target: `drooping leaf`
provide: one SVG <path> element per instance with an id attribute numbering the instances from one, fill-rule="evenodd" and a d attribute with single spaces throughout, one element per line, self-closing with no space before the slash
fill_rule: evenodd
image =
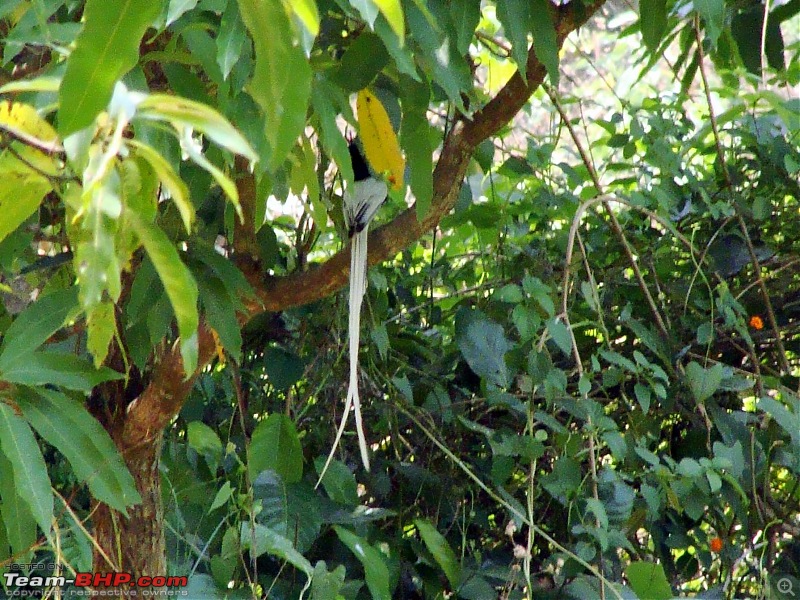
<path id="1" fill-rule="evenodd" d="M 212 472 L 216 471 L 218 465 L 223 452 L 223 446 L 219 437 L 213 429 L 201 421 L 192 421 L 187 426 L 187 439 L 190 447 L 205 458 Z"/>
<path id="2" fill-rule="evenodd" d="M 461 565 L 452 549 L 447 541 L 431 523 L 423 519 L 416 519 L 414 522 L 426 546 L 445 574 L 453 589 L 457 589 L 461 578 Z"/>
<path id="3" fill-rule="evenodd" d="M 88 393 L 95 386 L 103 382 L 123 378 L 123 375 L 107 367 L 96 369 L 92 363 L 76 355 L 52 351 L 36 351 L 24 356 L 24 360 L 19 360 L 2 369 L 2 378 L 6 381 L 13 383 L 32 386 L 43 386 L 48 384 Z"/>
<path id="4" fill-rule="evenodd" d="M 497 16 L 511 45 L 511 55 L 524 79 L 526 72 L 528 49 L 528 36 L 531 32 L 533 18 L 532 14 L 533 6 L 529 0 L 497 0 Z"/>
<path id="5" fill-rule="evenodd" d="M 198 358 L 198 338 L 197 331 L 199 320 L 197 307 L 198 291 L 196 283 L 188 269 L 181 260 L 175 247 L 161 229 L 132 215 L 131 223 L 153 264 L 163 285 L 174 311 L 178 325 L 178 329 L 181 340 L 181 352 L 185 372 L 188 376 L 196 369 Z"/>
<path id="6" fill-rule="evenodd" d="M 639 6 L 640 12 L 640 28 L 643 40 L 648 49 L 652 52 L 656 50 L 666 30 L 667 24 L 667 11 L 666 0 L 640 0 Z"/>
<path id="7" fill-rule="evenodd" d="M 537 58 L 545 67 L 553 86 L 558 86 L 559 80 L 559 62 L 557 37 L 551 11 L 552 4 L 547 0 L 532 0 L 531 6 L 532 14 L 532 30 L 534 48 Z"/>
<path id="8" fill-rule="evenodd" d="M 59 91 L 59 132 L 65 137 L 91 124 L 99 113 L 109 104 L 116 82 L 135 65 L 138 59 L 139 44 L 147 28 L 161 12 L 164 0 L 151 0 L 144 2 L 137 0 L 87 0 L 83 11 L 84 27 L 68 60 L 66 70 Z"/>
<path id="9" fill-rule="evenodd" d="M 302 477 L 303 467 L 302 448 L 293 422 L 286 415 L 278 414 L 272 414 L 258 425 L 253 433 L 248 451 L 248 466 L 252 480 L 256 478 L 258 474 L 267 469 L 272 469 L 287 483 L 298 482 Z"/>
<path id="10" fill-rule="evenodd" d="M 26 504 L 36 522 L 44 533 L 49 536 L 53 514 L 53 498 L 50 481 L 44 459 L 32 431 L 24 419 L 16 414 L 13 408 L 0 400 L 0 448 L 11 466 L 16 490 L 19 496 Z"/>
<path id="11" fill-rule="evenodd" d="M 416 203 L 417 219 L 421 221 L 429 209 L 433 195 L 433 165 L 431 137 L 430 132 L 431 128 L 427 119 L 427 111 L 430 98 L 430 88 L 425 84 L 404 78 L 402 87 L 401 98 L 403 109 L 400 140 L 407 156 L 410 173 L 410 184 Z"/>
<path id="12" fill-rule="evenodd" d="M 81 403 L 61 393 L 44 388 L 37 388 L 35 397 L 32 393 L 22 394 L 17 400 L 24 415 L 39 434 L 67 458 L 77 478 L 87 484 L 93 496 L 125 515 L 128 507 L 141 501 L 133 479 L 109 435 L 96 419 L 92 417 Z"/>
<path id="13" fill-rule="evenodd" d="M 265 116 L 265 134 L 271 150 L 268 168 L 273 171 L 283 162 L 305 125 L 307 107 L 310 99 L 312 72 L 302 50 L 294 44 L 291 24 L 280 0 L 238 0 L 242 18 L 253 39 L 256 57 L 255 74 L 246 89 L 261 107 Z"/>
<path id="14" fill-rule="evenodd" d="M 319 32 L 320 18 L 315 0 L 290 0 L 287 4 L 302 23 L 312 37 L 316 37 Z"/>
<path id="15" fill-rule="evenodd" d="M 162 94 L 150 94 L 141 100 L 137 106 L 137 118 L 170 122 L 177 129 L 187 127 L 202 133 L 221 147 L 254 161 L 258 161 L 258 155 L 248 142 L 231 124 L 227 119 L 214 109 L 204 104 L 183 98 Z"/>
<path id="16" fill-rule="evenodd" d="M 344 528 L 339 526 L 334 526 L 335 531 L 340 539 L 360 561 L 364 568 L 367 586 L 375 600 L 391 600 L 391 591 L 389 585 L 389 572 L 381 552 L 372 546 L 364 539 Z"/>
<path id="17" fill-rule="evenodd" d="M 313 569 L 309 561 L 294 548 L 290 540 L 265 526 L 258 524 L 253 528 L 250 523 L 244 522 L 241 526 L 240 544 L 243 549 L 250 550 L 250 553 L 254 558 L 266 553 L 275 556 L 284 560 L 309 576 L 311 576 Z M 251 542 L 255 538 L 255 547 Z"/>
<path id="18" fill-rule="evenodd" d="M 359 92 L 357 98 L 357 115 L 360 131 L 360 137 L 366 157 L 376 172 L 387 175 L 388 180 L 395 190 L 402 189 L 405 164 L 397 137 L 385 108 L 378 98 L 368 90 L 364 89 Z"/>
<path id="19" fill-rule="evenodd" d="M 222 15 L 217 41 L 217 51 L 216 60 L 224 79 L 228 78 L 234 66 L 240 57 L 244 43 L 247 38 L 247 33 L 240 15 L 237 1 L 229 1 Z"/>
<path id="20" fill-rule="evenodd" d="M 34 546 L 37 538 L 36 523 L 26 502 L 20 496 L 15 486 L 12 466 L 4 453 L 0 452 L 0 499 L 2 503 L 2 526 L 5 530 L 8 543 L 12 553 L 20 557 L 26 557 L 29 549 Z M 0 532 L 0 538 L 3 538 L 2 532 Z"/>
<path id="21" fill-rule="evenodd" d="M 189 190 L 185 183 L 175 172 L 169 163 L 156 151 L 148 145 L 134 140 L 129 140 L 129 144 L 135 149 L 136 154 L 147 162 L 152 168 L 162 185 L 169 191 L 170 197 L 180 212 L 187 233 L 189 233 L 195 216 L 194 208 L 189 198 Z M 140 218 L 145 216 L 140 214 Z"/>

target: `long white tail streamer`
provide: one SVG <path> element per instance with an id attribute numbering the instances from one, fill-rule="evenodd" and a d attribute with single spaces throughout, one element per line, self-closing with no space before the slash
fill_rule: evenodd
<path id="1" fill-rule="evenodd" d="M 386 197 L 387 187 L 383 182 L 371 178 L 355 182 L 353 195 L 345 192 L 344 203 L 345 221 L 353 233 L 351 239 L 351 253 L 349 283 L 349 316 L 348 321 L 349 383 L 344 410 L 333 445 L 318 479 L 316 487 L 320 484 L 333 458 L 347 424 L 351 409 L 354 409 L 359 446 L 362 462 L 366 470 L 370 469 L 368 450 L 363 424 L 358 386 L 358 354 L 360 342 L 360 314 L 367 283 L 368 226 L 371 220 Z"/>

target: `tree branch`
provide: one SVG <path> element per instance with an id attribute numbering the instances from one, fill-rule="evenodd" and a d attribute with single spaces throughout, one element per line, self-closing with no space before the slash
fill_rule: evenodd
<path id="1" fill-rule="evenodd" d="M 543 82 L 546 72 L 531 46 L 527 61 L 528 82 L 524 81 L 517 71 L 496 96 L 470 118 L 459 116 L 445 139 L 440 157 L 433 174 L 434 192 L 431 207 L 421 221 L 417 219 L 415 206 L 407 209 L 389 223 L 373 231 L 369 237 L 369 264 L 374 265 L 393 256 L 436 226 L 455 204 L 471 158 L 478 144 L 493 135 L 519 112 L 535 89 Z M 179 411 L 197 376 L 213 357 L 215 342 L 208 328 L 202 325 L 199 332 L 200 357 L 197 371 L 185 381 L 178 344 L 165 351 L 147 388 L 129 408 L 124 429 L 123 441 L 129 447 L 145 443 L 163 429 Z M 279 311 L 318 300 L 331 294 L 347 283 L 350 257 L 349 248 L 345 248 L 321 265 L 288 276 L 267 278 L 247 259 L 238 265 L 256 291 L 257 299 L 249 300 L 241 319 L 245 321 L 265 311 Z M 585 23 L 606 1 L 592 0 L 585 6 L 581 0 L 573 0 L 568 5 L 551 6 L 559 49 L 569 34 Z M 255 195 L 255 187 L 245 169 L 237 183 L 240 196 Z M 253 206 L 254 198 L 239 197 L 243 206 Z"/>

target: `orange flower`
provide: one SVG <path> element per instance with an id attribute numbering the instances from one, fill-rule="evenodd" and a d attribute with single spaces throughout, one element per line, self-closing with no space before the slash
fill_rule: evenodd
<path id="1" fill-rule="evenodd" d="M 749 325 L 753 328 L 757 330 L 763 329 L 764 325 L 763 319 L 758 315 L 753 315 L 749 321 Z"/>
<path id="2" fill-rule="evenodd" d="M 723 540 L 718 537 L 714 537 L 710 542 L 710 548 L 713 553 L 718 553 L 722 550 L 723 546 Z"/>

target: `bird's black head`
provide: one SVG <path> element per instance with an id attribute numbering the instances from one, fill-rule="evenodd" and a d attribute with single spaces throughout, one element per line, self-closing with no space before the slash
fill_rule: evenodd
<path id="1" fill-rule="evenodd" d="M 368 179 L 371 175 L 367 163 L 356 142 L 352 140 L 348 147 L 350 155 L 355 181 L 362 181 Z"/>

